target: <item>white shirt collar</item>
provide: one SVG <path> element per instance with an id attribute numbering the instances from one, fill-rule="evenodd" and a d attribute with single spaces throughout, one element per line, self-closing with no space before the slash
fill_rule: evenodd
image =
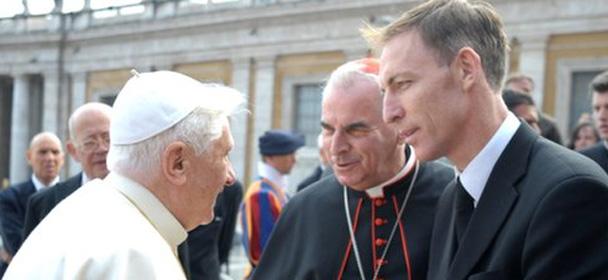
<path id="1" fill-rule="evenodd" d="M 258 162 L 258 172 L 259 176 L 265 178 L 269 180 L 274 184 L 280 187 L 285 191 L 287 191 L 288 185 L 288 176 L 282 174 L 273 167 L 263 162 Z"/>
<path id="2" fill-rule="evenodd" d="M 33 183 L 36 190 L 37 191 L 39 191 L 47 187 L 49 187 L 53 186 L 59 182 L 60 180 L 59 176 L 55 177 L 48 186 L 43 183 L 33 174 L 31 175 L 31 179 Z"/>
<path id="3" fill-rule="evenodd" d="M 491 173 L 500 156 L 521 124 L 519 120 L 509 111 L 507 116 L 499 128 L 493 136 L 480 152 L 477 154 L 460 175 L 460 179 L 463 186 L 474 200 L 474 206 L 476 207 Z"/>
<path id="4" fill-rule="evenodd" d="M 91 180 L 86 174 L 84 171 L 80 173 L 82 174 L 81 178 L 81 186 L 85 184 Z"/>
<path id="5" fill-rule="evenodd" d="M 383 187 L 390 185 L 406 176 L 414 167 L 416 163 L 416 155 L 413 147 L 408 145 L 411 152 L 406 162 L 400 171 L 394 176 L 390 179 L 374 187 L 365 190 L 370 198 L 375 198 L 384 197 Z"/>
<path id="6" fill-rule="evenodd" d="M 177 257 L 177 246 L 186 240 L 188 234 L 183 227 L 173 215 L 158 199 L 153 193 L 143 186 L 132 180 L 117 173 L 111 172 L 104 180 L 110 185 L 114 187 L 129 199 L 141 212 L 158 231 L 171 247 Z"/>

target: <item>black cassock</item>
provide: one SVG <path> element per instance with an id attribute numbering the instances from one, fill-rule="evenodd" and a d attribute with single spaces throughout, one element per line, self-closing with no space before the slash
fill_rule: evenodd
<path id="1" fill-rule="evenodd" d="M 355 229 L 355 234 L 365 278 L 372 279 L 374 267 L 383 262 L 377 279 L 408 279 L 408 273 L 412 273 L 412 279 L 423 280 L 426 276 L 431 233 L 437 201 L 444 188 L 454 177 L 453 169 L 443 164 L 435 162 L 420 163 L 418 176 L 415 182 L 409 199 L 384 260 L 380 259 L 412 179 L 414 172 L 412 171 L 396 182 L 383 188 L 384 197 L 372 199 L 366 192 L 360 192 L 347 188 L 349 209 Z M 343 189 L 334 175 L 330 175 L 294 196 L 285 207 L 267 245 L 252 279 L 361 279 L 350 240 L 344 204 Z"/>

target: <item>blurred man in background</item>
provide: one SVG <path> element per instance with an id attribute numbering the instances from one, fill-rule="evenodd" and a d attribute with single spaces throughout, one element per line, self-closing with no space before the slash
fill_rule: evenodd
<path id="1" fill-rule="evenodd" d="M 326 147 L 324 147 L 323 135 L 324 134 L 320 133 L 317 139 L 317 146 L 319 150 L 319 156 L 320 164 L 315 168 L 311 174 L 298 184 L 297 189 L 298 192 L 301 191 L 310 185 L 318 181 L 322 178 L 332 173 L 332 172 Z"/>
<path id="2" fill-rule="evenodd" d="M 48 132 L 43 132 L 34 136 L 26 153 L 27 162 L 31 166 L 33 173 L 28 181 L 13 185 L 0 193 L 0 232 L 2 236 L 3 245 L 5 252 L 0 266 L 6 266 L 10 261 L 20 247 L 23 240 L 22 235 L 24 224 L 28 199 L 34 194 L 56 184 L 59 180 L 59 174 L 64 162 L 64 154 L 61 141 L 54 133 Z M 0 270 L 0 279 L 3 273 Z"/>
<path id="3" fill-rule="evenodd" d="M 75 161 L 79 162 L 82 168 L 82 172 L 62 182 L 58 183 L 56 187 L 39 192 L 31 197 L 28 204 L 23 232 L 23 238 L 26 239 L 32 231 L 56 205 L 75 191 L 81 186 L 91 180 L 99 178 L 104 178 L 109 172 L 106 165 L 106 158 L 109 147 L 109 134 L 111 113 L 112 111 L 111 107 L 102 103 L 94 103 L 83 104 L 73 112 L 68 121 L 69 135 L 69 139 L 67 143 L 67 150 L 70 155 Z"/>
<path id="4" fill-rule="evenodd" d="M 263 159 L 258 165 L 258 174 L 260 179 L 252 183 L 247 190 L 241 209 L 241 223 L 243 231 L 243 244 L 252 269 L 256 268 L 265 246 L 283 207 L 289 199 L 287 193 L 288 182 L 287 177 L 296 163 L 295 152 L 304 145 L 304 136 L 288 131 L 280 130 L 269 130 L 259 137 L 259 151 Z"/>
<path id="5" fill-rule="evenodd" d="M 534 90 L 535 86 L 533 79 L 529 76 L 520 73 L 510 74 L 505 83 L 505 88 L 526 94 L 531 97 Z M 541 135 L 546 138 L 552 141 L 561 145 L 562 141 L 561 134 L 558 129 L 554 119 L 541 112 L 539 107 L 537 108 L 539 121 L 538 122 L 541 131 Z"/>
<path id="6" fill-rule="evenodd" d="M 602 167 L 608 173 L 608 71 L 605 71 L 594 78 L 591 83 L 590 87 L 593 95 L 592 98 L 592 105 L 594 122 L 601 139 L 598 143 L 591 147 L 580 152 L 592 159 Z"/>

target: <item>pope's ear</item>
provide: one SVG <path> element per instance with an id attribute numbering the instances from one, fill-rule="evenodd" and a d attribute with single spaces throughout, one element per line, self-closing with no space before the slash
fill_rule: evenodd
<path id="1" fill-rule="evenodd" d="M 187 181 L 187 170 L 190 164 L 188 153 L 189 153 L 188 148 L 186 144 L 182 142 L 173 142 L 166 147 L 161 156 L 161 171 L 167 180 L 174 185 L 184 185 Z"/>

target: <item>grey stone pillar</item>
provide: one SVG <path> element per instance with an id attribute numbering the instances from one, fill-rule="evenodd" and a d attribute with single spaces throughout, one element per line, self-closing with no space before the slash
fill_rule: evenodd
<path id="1" fill-rule="evenodd" d="M 58 119 L 60 115 L 59 100 L 59 76 L 57 72 L 53 71 L 48 71 L 43 74 L 44 81 L 43 92 L 43 98 L 42 127 L 42 131 L 48 131 L 58 133 L 58 129 L 59 127 L 58 123 Z"/>
<path id="2" fill-rule="evenodd" d="M 71 105 L 69 115 L 76 109 L 86 103 L 86 88 L 87 84 L 86 83 L 87 73 L 83 72 L 76 72 L 71 74 L 72 78 Z"/>
<path id="3" fill-rule="evenodd" d="M 86 83 L 87 73 L 83 72 L 76 72 L 72 74 L 72 89 L 70 98 L 71 98 L 70 106 L 68 114 L 68 118 L 76 109 L 86 103 Z M 81 171 L 80 164 L 67 154 L 66 150 L 66 165 L 67 174 L 68 178 L 76 174 Z M 69 120 L 65 119 L 66 125 L 68 125 L 68 121 Z M 66 143 L 69 139 L 65 139 Z M 65 144 L 64 147 L 65 150 Z"/>
<path id="4" fill-rule="evenodd" d="M 266 131 L 272 128 L 273 107 L 274 97 L 275 67 L 275 56 L 270 57 L 261 57 L 255 58 L 256 63 L 255 68 L 256 77 L 255 78 L 255 90 L 254 111 L 253 132 L 254 130 L 253 140 L 254 144 L 252 149 L 250 152 L 252 153 L 250 166 L 251 170 L 250 175 L 250 179 L 253 180 L 257 177 L 257 162 L 260 161 L 260 157 L 258 149 L 258 138 Z"/>
<path id="5" fill-rule="evenodd" d="M 544 88 L 544 77 L 546 65 L 546 51 L 548 36 L 536 34 L 534 35 L 518 37 L 521 43 L 520 64 L 519 71 L 524 74 L 531 76 L 533 78 L 535 85 L 533 96 L 535 102 L 538 108 L 543 108 Z"/>
<path id="6" fill-rule="evenodd" d="M 239 179 L 243 182 L 246 168 L 246 149 L 248 141 L 247 136 L 248 112 L 240 112 L 234 116 L 231 125 L 234 141 L 235 139 L 235 146 L 230 156 L 231 161 Z M 232 87 L 244 94 L 248 103 L 250 99 L 249 92 L 250 68 L 251 63 L 249 58 L 240 58 L 232 60 L 232 67 L 233 71 L 232 76 Z M 247 109 L 246 105 L 243 109 Z"/>
<path id="7" fill-rule="evenodd" d="M 28 176 L 28 164 L 25 155 L 29 145 L 29 78 L 27 74 L 17 74 L 14 79 L 12 112 L 11 135 L 10 168 L 10 181 L 14 183 L 26 180 Z"/>

